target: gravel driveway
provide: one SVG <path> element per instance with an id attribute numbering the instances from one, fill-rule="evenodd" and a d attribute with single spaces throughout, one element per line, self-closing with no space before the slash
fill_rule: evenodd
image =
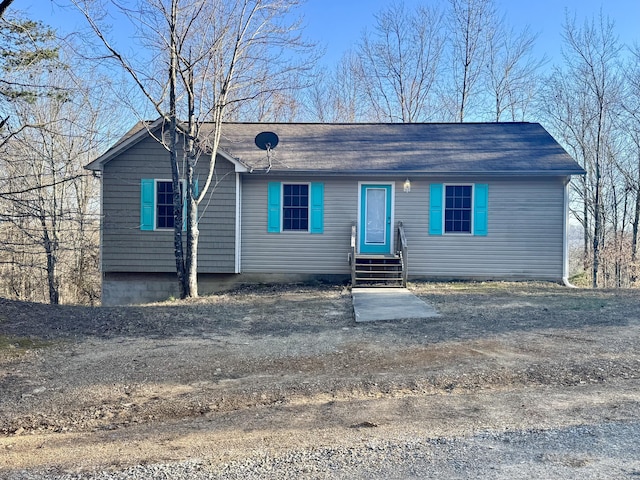
<path id="1" fill-rule="evenodd" d="M 354 322 L 349 289 L 341 286 L 243 288 L 224 295 L 190 301 L 121 308 L 56 307 L 0 300 L 0 478 L 533 478 L 639 478 L 638 442 L 640 423 L 640 304 L 637 291 L 576 290 L 540 283 L 413 284 L 409 289 L 438 309 L 440 318 L 360 324 Z"/>

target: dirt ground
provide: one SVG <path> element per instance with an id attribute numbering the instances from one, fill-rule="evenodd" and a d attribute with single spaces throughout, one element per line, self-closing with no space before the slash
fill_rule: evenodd
<path id="1" fill-rule="evenodd" d="M 436 319 L 355 324 L 349 287 L 339 286 L 246 287 L 218 296 L 137 307 L 97 308 L 28 304 L 0 299 L 0 476 L 24 469 L 55 472 L 122 468 L 132 465 L 200 459 L 216 464 L 242 459 L 257 452 L 271 455 L 307 446 L 346 446 L 374 440 L 404 441 L 413 438 L 464 437 L 484 431 L 513 431 L 636 421 L 640 420 L 640 292 L 632 290 L 581 290 L 544 283 L 414 283 L 409 288 L 441 313 Z"/>

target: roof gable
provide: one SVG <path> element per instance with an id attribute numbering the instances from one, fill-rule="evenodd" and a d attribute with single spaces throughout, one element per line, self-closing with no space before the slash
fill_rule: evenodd
<path id="1" fill-rule="evenodd" d="M 159 131 L 164 123 L 162 119 L 158 119 L 154 121 L 142 121 L 135 124 L 128 132 L 103 154 L 84 167 L 86 169 L 96 171 L 102 170 L 103 166 L 110 161 L 134 146 L 144 139 L 160 133 Z M 219 149 L 218 154 L 233 164 L 237 172 L 244 172 L 248 171 L 247 166 L 241 163 L 238 159 L 233 157 L 222 149 Z"/>

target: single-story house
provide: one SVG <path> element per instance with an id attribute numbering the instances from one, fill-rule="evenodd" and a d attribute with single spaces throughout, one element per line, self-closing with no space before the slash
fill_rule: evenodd
<path id="1" fill-rule="evenodd" d="M 225 123 L 215 169 L 216 187 L 199 206 L 199 236 L 198 264 L 200 292 L 219 291 L 226 284 L 242 282 L 298 281 L 320 279 L 358 281 L 355 264 L 402 257 L 400 268 L 409 279 L 494 279 L 566 281 L 568 274 L 567 222 L 570 178 L 585 172 L 539 123 L 324 124 L 314 123 Z M 137 125 L 115 145 L 86 167 L 101 177 L 101 245 L 102 301 L 106 305 L 153 301 L 177 295 L 171 207 L 171 177 L 168 153 L 153 136 L 162 135 L 162 121 Z M 207 163 L 201 159 L 195 170 L 201 186 L 205 182 Z"/>

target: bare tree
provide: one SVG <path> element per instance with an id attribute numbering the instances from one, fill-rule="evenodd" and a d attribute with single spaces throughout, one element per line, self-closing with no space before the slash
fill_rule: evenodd
<path id="1" fill-rule="evenodd" d="M 332 119 L 328 112 L 336 112 L 340 94 L 354 90 L 356 94 L 351 97 L 365 102 L 364 114 L 367 119 L 380 121 L 403 122 L 453 120 L 462 122 L 471 116 L 485 116 L 489 111 L 492 119 L 500 122 L 505 116 L 515 120 L 524 118 L 533 102 L 536 91 L 537 70 L 544 61 L 535 59 L 532 50 L 537 37 L 526 28 L 519 33 L 509 28 L 503 19 L 498 18 L 494 0 L 449 0 L 447 11 L 434 7 L 418 7 L 410 10 L 401 3 L 393 3 L 375 16 L 375 23 L 372 29 L 364 32 L 354 57 L 343 59 L 337 72 L 341 73 L 347 59 L 350 72 L 349 88 L 331 89 L 340 82 L 335 74 L 324 74 L 311 91 L 311 105 L 319 118 Z"/>
<path id="2" fill-rule="evenodd" d="M 97 276 L 97 262 L 94 269 L 86 268 L 87 276 L 77 277 L 78 270 L 64 266 L 72 262 L 75 246 L 69 239 L 76 221 L 88 227 L 76 237 L 83 241 L 87 261 L 92 246 L 97 260 L 97 236 L 92 243 L 86 241 L 90 222 L 85 218 L 86 208 L 81 212 L 75 199 L 82 184 L 87 206 L 91 197 L 96 197 L 82 168 L 82 161 L 88 161 L 89 156 L 82 157 L 78 148 L 71 148 L 66 152 L 61 151 L 62 140 L 73 138 L 71 145 L 81 144 L 80 138 L 93 138 L 78 130 L 79 126 L 87 126 L 86 118 L 79 119 L 80 113 L 91 109 L 89 104 L 77 103 L 71 107 L 80 92 L 71 68 L 59 59 L 60 50 L 54 32 L 40 23 L 27 20 L 16 14 L 0 17 L 0 47 L 3 52 L 0 63 L 3 74 L 0 80 L 0 107 L 2 114 L 0 148 L 4 153 L 0 159 L 0 243 L 4 246 L 0 263 L 3 273 L 0 287 L 7 293 L 20 298 L 57 303 L 61 301 L 61 285 L 69 285 L 72 278 L 86 280 L 92 274 Z M 73 274 L 62 281 L 62 269 Z M 82 300 L 73 293 L 66 297 L 72 301 Z M 98 290 L 93 289 L 94 299 Z"/>
<path id="3" fill-rule="evenodd" d="M 255 98 L 246 101 L 230 103 L 225 111 L 225 119 L 229 121 L 241 121 L 249 119 L 259 122 L 281 122 L 294 121 L 300 117 L 303 107 L 299 92 L 310 86 L 305 75 L 299 75 L 295 72 L 280 79 L 280 84 L 277 89 L 266 91 Z M 264 72 L 260 79 L 255 82 L 265 85 L 269 83 L 268 72 Z"/>
<path id="4" fill-rule="evenodd" d="M 55 86 L 56 95 L 40 96 L 34 99 L 16 99 L 12 104 L 12 117 L 20 124 L 29 126 L 21 129 L 5 143 L 0 164 L 3 180 L 0 185 L 1 217 L 5 227 L 0 234 L 0 242 L 8 246 L 4 261 L 14 273 L 24 277 L 39 278 L 43 273 L 42 284 L 47 286 L 46 299 L 55 305 L 65 299 L 72 302 L 94 303 L 99 299 L 98 277 L 98 226 L 97 183 L 82 167 L 96 154 L 102 134 L 98 111 L 104 109 L 105 104 L 85 84 L 88 78 L 96 85 L 97 75 L 78 76 L 81 67 L 71 68 L 61 63 L 58 68 L 40 72 L 39 83 Z M 31 300 L 42 300 L 35 291 L 19 290 L 14 283 L 11 294 Z"/>
<path id="5" fill-rule="evenodd" d="M 626 188 L 633 193 L 633 205 L 632 234 L 630 244 L 632 272 L 631 277 L 631 283 L 635 283 L 638 279 L 638 238 L 640 222 L 640 46 L 636 45 L 631 51 L 631 57 L 624 71 L 625 83 L 625 88 L 621 104 L 624 114 L 621 118 L 621 126 L 626 134 L 628 147 L 626 159 L 619 167 L 625 176 Z"/>
<path id="6" fill-rule="evenodd" d="M 326 122 L 343 122 L 350 123 L 364 121 L 375 120 L 375 116 L 368 107 L 366 88 L 363 81 L 363 66 L 359 56 L 354 51 L 347 51 L 332 71 L 327 71 L 323 69 L 316 73 L 313 85 L 307 90 L 306 101 L 308 115 L 315 121 Z"/>
<path id="7" fill-rule="evenodd" d="M 443 15 L 441 11 L 432 7 L 419 6 L 413 11 L 408 11 L 402 3 L 395 3 L 375 16 L 376 22 L 373 31 L 364 33 L 358 49 L 361 64 L 357 66 L 364 89 L 371 107 L 379 121 L 402 122 L 414 122 L 432 119 L 437 115 L 433 110 L 432 97 L 440 69 L 444 46 Z"/>
<path id="8" fill-rule="evenodd" d="M 575 20 L 567 16 L 563 33 L 564 43 L 563 54 L 565 62 L 563 68 L 556 68 L 547 82 L 543 111 L 573 155 L 586 170 L 587 175 L 582 179 L 577 193 L 583 205 L 577 216 L 583 225 L 585 236 L 584 252 L 586 266 L 590 263 L 593 288 L 599 286 L 601 252 L 605 242 L 605 190 L 608 184 L 606 171 L 611 167 L 614 137 L 614 121 L 622 82 L 619 73 L 621 47 L 615 34 L 613 23 L 601 14 L 598 18 L 585 23 L 581 28 L 577 26 Z"/>
<path id="9" fill-rule="evenodd" d="M 527 27 L 519 33 L 507 28 L 503 20 L 497 23 L 494 28 L 490 30 L 487 43 L 487 88 L 493 100 L 493 118 L 497 123 L 507 116 L 510 121 L 524 120 L 529 107 L 532 103 L 536 92 L 536 81 L 538 77 L 538 71 L 543 62 L 533 57 L 532 50 L 538 35 L 532 34 Z"/>
<path id="10" fill-rule="evenodd" d="M 449 0 L 450 6 L 448 21 L 448 28 L 451 42 L 450 63 L 454 90 L 452 94 L 454 100 L 452 105 L 455 109 L 454 116 L 458 122 L 464 122 L 471 101 L 482 75 L 487 55 L 491 29 L 495 25 L 496 19 L 494 0 Z"/>
<path id="11" fill-rule="evenodd" d="M 46 122 L 46 127 L 24 129 L 6 144 L 6 151 L 11 152 L 0 164 L 0 169 L 6 176 L 2 186 L 2 219 L 6 228 L 0 235 L 0 243 L 11 245 L 4 260 L 23 275 L 39 278 L 39 271 L 44 273 L 42 284 L 47 286 L 47 300 L 54 304 L 60 303 L 64 297 L 71 302 L 94 303 L 99 299 L 98 276 L 98 212 L 96 202 L 97 182 L 83 170 L 83 165 L 97 151 L 93 143 L 96 133 L 91 131 L 93 117 L 87 113 L 87 105 L 78 105 L 74 100 L 59 98 L 43 98 L 35 102 L 17 109 L 16 115 L 29 121 Z M 27 298 L 35 301 L 43 298 Z M 23 291 L 21 295 L 32 295 Z"/>
<path id="12" fill-rule="evenodd" d="M 288 21 L 299 0 L 239 0 L 230 2 L 222 0 L 139 0 L 135 9 L 129 9 L 115 1 L 108 2 L 111 14 L 127 20 L 136 28 L 150 55 L 151 61 L 142 62 L 134 56 L 128 57 L 108 37 L 108 28 L 101 22 L 102 16 L 93 9 L 95 1 L 72 0 L 84 15 L 113 62 L 126 71 L 144 97 L 168 127 L 169 141 L 163 135 L 157 139 L 168 149 L 172 173 L 174 204 L 174 246 L 178 279 L 182 297 L 197 297 L 197 257 L 198 237 L 197 206 L 215 185 L 214 176 L 216 158 L 222 132 L 222 125 L 228 111 L 235 104 L 246 102 L 281 90 L 281 79 L 295 72 L 302 73 L 308 67 L 290 52 L 309 49 L 300 38 L 297 22 Z M 197 193 L 194 187 L 194 170 L 199 161 L 208 161 L 206 180 Z M 186 245 L 183 249 L 182 230 L 182 197 L 179 183 L 184 178 L 186 185 Z M 213 126 L 202 129 L 206 122 Z M 153 66 L 161 66 L 160 72 Z"/>

